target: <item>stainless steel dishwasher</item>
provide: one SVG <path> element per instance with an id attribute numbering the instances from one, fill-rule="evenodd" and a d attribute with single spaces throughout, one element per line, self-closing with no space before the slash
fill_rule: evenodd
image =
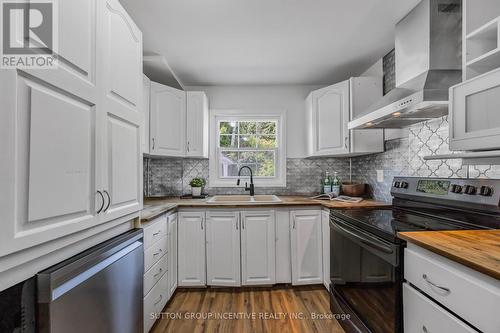
<path id="1" fill-rule="evenodd" d="M 110 333 L 137 333 L 142 332 L 143 322 L 143 251 L 142 230 L 133 230 L 96 246 L 46 270 L 41 272 L 37 276 L 38 298 L 38 331 L 42 333 L 46 332 L 55 333 L 86 333 L 90 332 L 97 333 L 103 332 Z"/>

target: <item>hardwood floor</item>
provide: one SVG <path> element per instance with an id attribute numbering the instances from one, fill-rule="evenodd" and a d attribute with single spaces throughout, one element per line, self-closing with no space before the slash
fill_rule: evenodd
<path id="1" fill-rule="evenodd" d="M 317 318 L 318 315 L 331 315 L 329 307 L 329 296 L 326 290 L 321 286 L 292 287 L 282 286 L 267 288 L 179 289 L 164 310 L 151 332 L 156 333 L 189 333 L 193 332 L 240 333 L 277 332 L 281 333 L 294 332 L 300 333 L 319 332 L 340 333 L 344 332 L 336 319 L 324 318 Z M 314 315 L 317 319 L 311 319 Z"/>

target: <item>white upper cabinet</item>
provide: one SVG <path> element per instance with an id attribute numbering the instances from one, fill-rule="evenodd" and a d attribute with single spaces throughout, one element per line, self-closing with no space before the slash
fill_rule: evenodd
<path id="1" fill-rule="evenodd" d="M 139 104 L 142 100 L 142 35 L 118 1 L 76 0 L 59 4 L 59 67 L 55 69 L 18 71 L 14 70 L 0 70 L 0 97 L 3 111 L 0 115 L 0 144 L 2 172 L 0 183 L 2 232 L 0 236 L 0 257 L 75 233 L 123 216 L 137 216 L 142 196 L 142 157 L 140 153 Z M 38 251 L 38 256 L 53 250 L 49 246 Z M 85 237 L 92 236 L 90 231 Z"/>
<path id="2" fill-rule="evenodd" d="M 142 115 L 142 135 L 141 139 L 142 151 L 145 154 L 149 154 L 150 150 L 150 96 L 151 82 L 149 78 L 144 75 L 143 78 L 143 98 L 142 111 L 141 109 Z"/>
<path id="3" fill-rule="evenodd" d="M 150 113 L 150 154 L 155 155 L 177 157 L 184 157 L 186 153 L 186 94 L 184 91 L 169 87 L 155 82 L 151 82 Z"/>
<path id="4" fill-rule="evenodd" d="M 147 91 L 150 97 L 148 102 L 144 102 L 144 107 L 146 114 L 145 119 L 149 120 L 145 125 L 144 135 L 149 138 L 149 148 L 144 150 L 144 153 L 160 156 L 181 157 L 208 158 L 209 129 L 208 124 L 209 118 L 208 99 L 205 93 L 201 91 L 190 91 L 186 92 L 154 82 L 149 81 L 144 83 L 144 91 Z"/>
<path id="5" fill-rule="evenodd" d="M 179 218 L 178 225 L 178 286 L 205 286 L 206 282 L 206 263 L 205 212 L 194 211 L 196 212 L 181 212 L 178 214 Z"/>
<path id="6" fill-rule="evenodd" d="M 186 157 L 208 158 L 208 142 L 209 138 L 208 125 L 209 118 L 208 99 L 205 93 L 201 91 L 187 91 L 187 115 L 186 138 Z"/>
<path id="7" fill-rule="evenodd" d="M 241 286 L 240 269 L 240 249 L 239 212 L 233 211 L 207 211 L 206 233 L 207 245 L 207 285 L 216 286 Z"/>
<path id="8" fill-rule="evenodd" d="M 450 150 L 489 150 L 500 149 L 500 113 L 498 107 L 500 104 L 500 68 L 459 84 L 450 89 Z"/>
<path id="9" fill-rule="evenodd" d="M 341 83 L 317 90 L 311 93 L 308 99 L 308 103 L 310 103 L 311 130 L 310 153 L 311 156 L 331 155 L 345 154 L 349 153 L 349 132 L 347 128 L 347 124 L 349 120 L 349 89 L 348 80 Z"/>
<path id="10" fill-rule="evenodd" d="M 291 211 L 291 250 L 292 272 L 292 285 L 317 284 L 323 284 L 322 234 L 321 210 L 301 210 L 301 211 Z"/>
<path id="11" fill-rule="evenodd" d="M 275 273 L 276 269 L 275 258 L 276 253 L 275 220 L 275 211 L 244 211 L 241 214 L 241 259 L 242 285 L 270 285 L 276 283 Z"/>
<path id="12" fill-rule="evenodd" d="M 57 69 L 20 71 L 12 70 L 0 70 L 0 98 L 2 105 L 0 116 L 0 131 L 2 135 L 0 142 L 2 173 L 0 184 L 2 231 L 0 235 L 0 257 L 98 224 L 97 213 L 104 200 L 97 192 L 100 187 L 100 138 L 103 132 L 98 123 L 100 109 L 98 105 L 100 96 L 95 77 L 96 51 L 95 47 L 96 15 L 90 10 L 95 4 L 91 1 L 75 1 L 74 6 L 61 5 L 60 17 L 80 15 L 80 25 L 64 30 L 65 20 L 61 21 L 60 50 L 64 56 Z M 83 53 L 75 58 L 68 53 L 76 44 Z M 77 41 L 74 36 L 84 36 L 92 40 Z"/>
<path id="13" fill-rule="evenodd" d="M 104 29 L 100 35 L 103 40 L 104 50 L 104 55 L 97 68 L 103 75 L 103 122 L 105 135 L 103 145 L 103 170 L 104 193 L 108 202 L 104 209 L 106 220 L 110 220 L 140 209 L 142 196 L 142 163 L 141 146 L 142 102 L 143 85 L 142 64 L 142 34 L 135 24 L 121 5 L 118 0 L 107 0 L 103 2 L 104 9 L 99 12 L 104 15 L 103 22 Z"/>
<path id="14" fill-rule="evenodd" d="M 353 118 L 359 116 L 365 108 L 382 96 L 381 80 L 377 78 L 361 77 L 348 80 L 311 92 L 306 101 L 308 116 L 309 142 L 309 156 L 353 156 L 374 153 L 383 151 L 383 130 L 348 130 L 348 122 Z"/>

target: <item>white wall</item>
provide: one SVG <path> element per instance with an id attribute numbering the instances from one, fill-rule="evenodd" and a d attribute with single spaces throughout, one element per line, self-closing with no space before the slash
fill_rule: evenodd
<path id="1" fill-rule="evenodd" d="M 361 76 L 366 76 L 383 77 L 383 58 L 381 58 L 376 62 L 364 72 Z"/>
<path id="2" fill-rule="evenodd" d="M 307 143 L 306 130 L 306 115 L 305 100 L 310 91 L 317 89 L 321 86 L 299 85 L 285 85 L 283 86 L 192 86 L 186 87 L 186 90 L 200 90 L 205 91 L 209 99 L 210 109 L 225 109 L 246 111 L 287 110 L 287 158 L 300 158 L 306 156 Z"/>

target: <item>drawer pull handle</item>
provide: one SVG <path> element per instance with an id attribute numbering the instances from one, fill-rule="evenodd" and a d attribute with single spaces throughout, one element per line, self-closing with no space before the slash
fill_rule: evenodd
<path id="1" fill-rule="evenodd" d="M 422 327 L 422 331 L 425 333 L 428 333 L 428 330 L 424 324 Z"/>
<path id="2" fill-rule="evenodd" d="M 156 236 L 161 233 L 161 230 L 157 231 L 159 232 L 153 233 L 153 236 Z"/>
<path id="3" fill-rule="evenodd" d="M 153 304 L 156 305 L 162 300 L 162 296 L 160 293 L 159 299 Z"/>
<path id="4" fill-rule="evenodd" d="M 157 274 L 154 275 L 154 279 L 155 278 L 162 273 L 162 268 L 160 268 Z"/>
<path id="5" fill-rule="evenodd" d="M 423 274 L 422 277 L 427 283 L 436 288 L 446 292 L 448 293 L 452 291 L 450 289 L 436 284 L 429 279 L 426 274 Z"/>
<path id="6" fill-rule="evenodd" d="M 162 249 L 159 249 L 159 251 L 155 253 L 153 253 L 153 256 L 155 256 L 159 255 L 162 251 Z"/>

